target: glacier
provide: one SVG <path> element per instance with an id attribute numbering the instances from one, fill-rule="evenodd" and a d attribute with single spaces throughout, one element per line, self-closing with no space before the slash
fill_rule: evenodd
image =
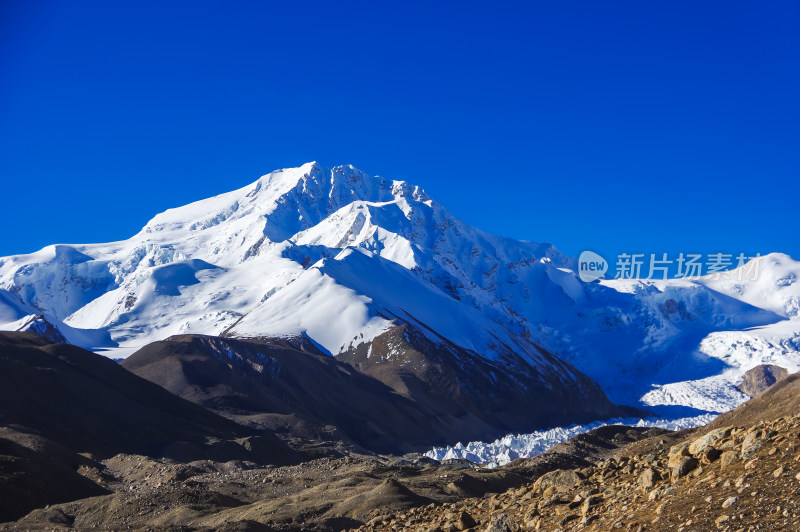
<path id="1" fill-rule="evenodd" d="M 464 459 L 487 468 L 493 468 L 503 466 L 516 459 L 533 457 L 543 453 L 555 446 L 576 436 L 604 426 L 617 425 L 636 427 L 654 427 L 670 430 L 681 430 L 706 425 L 714 419 L 715 414 L 702 414 L 695 416 L 673 419 L 653 418 L 618 418 L 581 425 L 573 425 L 566 427 L 558 427 L 526 434 L 510 434 L 491 442 L 470 442 L 466 444 L 458 443 L 452 446 L 436 447 L 426 452 L 424 456 L 439 461 Z"/>

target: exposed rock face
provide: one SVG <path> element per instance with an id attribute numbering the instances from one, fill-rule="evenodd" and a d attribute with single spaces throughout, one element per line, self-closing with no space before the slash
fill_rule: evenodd
<path id="1" fill-rule="evenodd" d="M 641 414 L 629 408 L 613 405 L 595 382 L 541 347 L 536 347 L 539 365 L 531 365 L 507 346 L 503 349 L 507 354 L 492 362 L 441 337 L 434 341 L 430 338 L 433 334 L 411 324 L 404 324 L 392 328 L 374 339 L 338 355 L 337 359 L 348 363 L 361 372 L 376 378 L 393 389 L 396 393 L 426 404 L 434 404 L 444 411 L 457 416 L 474 416 L 482 423 L 499 428 L 507 433 L 530 427 L 558 426 L 582 418 L 586 420 Z"/>
<path id="2" fill-rule="evenodd" d="M 779 381 L 786 378 L 789 374 L 787 370 L 779 366 L 762 364 L 748 371 L 744 374 L 741 382 L 738 387 L 742 392 L 751 397 L 754 397 Z"/>
<path id="3" fill-rule="evenodd" d="M 51 323 L 42 315 L 33 315 L 17 330 L 20 332 L 29 332 L 42 337 L 48 340 L 52 343 L 68 343 L 67 339 L 66 339 L 56 326 Z"/>
<path id="4" fill-rule="evenodd" d="M 270 428 L 292 436 L 309 440 L 338 440 L 376 451 L 403 452 L 429 443 L 430 439 L 445 440 L 449 431 L 468 430 L 467 424 L 439 410 L 443 418 L 435 419 L 436 406 L 414 401 L 397 394 L 383 383 L 320 351 L 312 342 L 304 338 L 248 341 L 226 338 L 186 335 L 150 344 L 121 363 L 126 369 L 163 387 L 172 393 L 238 421 L 256 427 Z"/>

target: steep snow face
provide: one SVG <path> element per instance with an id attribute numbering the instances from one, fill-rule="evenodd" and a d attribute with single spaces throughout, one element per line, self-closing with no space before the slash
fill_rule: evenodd
<path id="1" fill-rule="evenodd" d="M 96 261 L 79 250 L 79 246 L 51 245 L 33 254 L 8 257 L 0 259 L 0 287 L 16 295 L 11 304 L 17 307 L 31 307 L 35 309 L 46 309 L 61 321 L 87 302 L 103 294 L 114 280 L 105 263 Z"/>
<path id="2" fill-rule="evenodd" d="M 414 272 L 391 260 L 385 259 L 378 254 L 357 247 L 344 249 L 334 257 L 322 259 L 300 275 L 288 286 L 268 298 L 244 317 L 229 330 L 228 334 L 243 337 L 263 336 L 265 331 L 282 331 L 286 334 L 307 334 L 331 353 L 336 354 L 374 338 L 398 322 L 408 322 L 420 325 L 419 329 L 428 332 L 429 338 L 438 342 L 442 336 L 459 346 L 492 359 L 511 351 L 524 356 L 533 364 L 539 364 L 538 351 L 527 341 L 522 341 L 501 325 L 488 318 L 476 309 L 450 296 L 430 283 L 422 282 Z"/>
<path id="3" fill-rule="evenodd" d="M 0 290 L 0 322 L 5 330 L 16 330 L 16 328 L 5 328 L 12 324 L 16 325 L 18 321 L 30 315 L 31 313 L 22 308 L 16 296 L 3 290 Z"/>
<path id="4" fill-rule="evenodd" d="M 121 358 L 150 342 L 181 333 L 245 336 L 306 336 L 333 355 L 370 340 L 397 323 L 410 322 L 434 339 L 443 338 L 493 360 L 513 352 L 538 365 L 536 344 L 556 353 L 599 382 L 614 400 L 668 409 L 719 411 L 733 407 L 743 398 L 733 387 L 742 372 L 765 361 L 793 369 L 798 363 L 800 263 L 778 253 L 762 258 L 757 281 L 739 281 L 737 276 L 678 281 L 609 280 L 584 284 L 575 273 L 576 261 L 559 253 L 552 245 L 511 240 L 489 235 L 456 219 L 417 186 L 368 175 L 348 165 L 326 169 L 313 162 L 300 167 L 275 171 L 240 189 L 158 214 L 130 239 L 107 244 L 49 246 L 36 253 L 0 258 L 0 328 L 14 328 L 31 315 L 42 315 L 70 341 Z"/>
<path id="5" fill-rule="evenodd" d="M 800 318 L 800 263 L 785 254 L 773 253 L 751 261 L 747 264 L 731 271 L 714 276 L 706 276 L 700 282 L 707 287 L 760 308 L 767 309 L 787 318 Z"/>

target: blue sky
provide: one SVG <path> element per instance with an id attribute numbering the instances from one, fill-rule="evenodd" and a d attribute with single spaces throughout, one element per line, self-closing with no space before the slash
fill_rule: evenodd
<path id="1" fill-rule="evenodd" d="M 53 242 L 100 242 L 127 238 L 159 211 L 243 186 L 268 171 L 316 160 L 326 165 L 350 163 L 368 172 L 419 184 L 457 216 L 486 231 L 522 239 L 552 242 L 571 255 L 590 248 L 608 257 L 624 251 L 645 253 L 786 252 L 800 259 L 797 207 L 800 185 L 800 6 L 797 2 L 420 2 L 35 2 L 11 0 L 0 3 L 0 175 L 2 186 L 0 255 L 29 252 Z"/>

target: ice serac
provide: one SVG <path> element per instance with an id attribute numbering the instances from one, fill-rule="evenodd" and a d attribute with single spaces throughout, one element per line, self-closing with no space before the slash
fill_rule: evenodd
<path id="1" fill-rule="evenodd" d="M 247 338 L 305 337 L 326 354 L 348 358 L 371 372 L 386 371 L 413 350 L 468 353 L 510 375 L 539 375 L 544 387 L 594 397 L 584 373 L 599 383 L 614 401 L 680 410 L 681 415 L 730 409 L 745 398 L 735 387 L 745 370 L 771 362 L 794 372 L 800 360 L 799 263 L 784 255 L 775 254 L 762 258 L 762 273 L 755 282 L 709 278 L 678 281 L 603 280 L 584 284 L 575 273 L 576 262 L 547 243 L 525 242 L 489 235 L 457 219 L 420 188 L 406 182 L 370 176 L 348 165 L 328 169 L 310 162 L 302 166 L 275 171 L 242 188 L 157 214 L 139 233 L 126 240 L 105 244 L 48 246 L 37 253 L 0 258 L 0 327 L 9 328 L 27 316 L 42 316 L 73 343 L 116 357 L 125 357 L 149 343 L 182 333 Z M 397 349 L 379 348 L 402 330 L 416 339 Z"/>

